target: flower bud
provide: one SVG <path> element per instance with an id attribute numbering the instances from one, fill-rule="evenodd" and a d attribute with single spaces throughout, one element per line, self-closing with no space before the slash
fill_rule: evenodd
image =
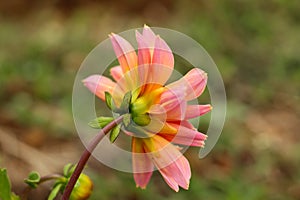
<path id="1" fill-rule="evenodd" d="M 72 192 L 70 198 L 70 200 L 84 200 L 88 199 L 91 194 L 93 188 L 93 184 L 90 178 L 85 174 L 81 174 L 78 179 Z"/>

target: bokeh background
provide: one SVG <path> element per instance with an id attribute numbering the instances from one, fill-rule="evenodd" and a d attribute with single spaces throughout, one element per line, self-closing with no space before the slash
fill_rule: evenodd
<path id="1" fill-rule="evenodd" d="M 20 195 L 25 186 L 23 180 L 31 170 L 37 170 L 43 175 L 61 171 L 63 165 L 69 162 L 76 162 L 83 148 L 75 129 L 72 117 L 72 88 L 77 69 L 90 51 L 110 33 L 141 27 L 145 24 L 173 29 L 189 35 L 203 45 L 218 66 L 225 83 L 228 101 L 226 124 L 220 139 L 212 152 L 202 160 L 198 160 L 198 148 L 192 148 L 187 151 L 186 155 L 190 161 L 193 174 L 189 191 L 173 192 L 163 181 L 160 174 L 156 172 L 146 190 L 136 189 L 132 175 L 110 169 L 92 158 L 85 172 L 91 176 L 94 182 L 94 192 L 90 199 L 150 200 L 154 199 L 161 200 L 203 199 L 250 200 L 260 199 L 285 200 L 300 199 L 300 136 L 299 132 L 300 118 L 300 1 L 294 0 L 247 1 L 243 0 L 188 0 L 184 1 L 176 0 L 123 0 L 97 1 L 91 0 L 41 1 L 35 0 L 29 1 L 12 0 L 0 2 L 0 167 L 8 168 L 8 173 L 12 180 L 13 190 Z M 46 199 L 52 184 L 43 184 L 40 188 L 30 193 L 30 199 Z M 209 116 L 200 121 L 204 132 L 209 122 Z"/>

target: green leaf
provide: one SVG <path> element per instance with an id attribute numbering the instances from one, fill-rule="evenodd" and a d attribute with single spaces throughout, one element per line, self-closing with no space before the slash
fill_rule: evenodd
<path id="1" fill-rule="evenodd" d="M 113 143 L 117 138 L 119 134 L 121 129 L 121 125 L 120 124 L 116 126 L 112 129 L 112 130 L 110 134 L 110 141 Z"/>
<path id="2" fill-rule="evenodd" d="M 54 186 L 54 187 L 49 195 L 47 200 L 54 200 L 55 198 L 58 194 L 63 186 L 63 184 L 58 184 Z"/>
<path id="3" fill-rule="evenodd" d="M 11 192 L 11 188 L 8 176 L 7 177 L 7 173 L 6 169 L 0 169 L 0 198 L 2 200 L 11 200 L 12 193 Z"/>
<path id="4" fill-rule="evenodd" d="M 89 126 L 96 129 L 100 129 L 103 128 L 112 121 L 115 119 L 111 117 L 99 117 L 95 119 L 88 123 Z"/>
<path id="5" fill-rule="evenodd" d="M 112 95 L 108 92 L 106 90 L 105 95 L 105 99 L 106 103 L 110 110 L 112 110 L 113 104 L 113 100 Z"/>
<path id="6" fill-rule="evenodd" d="M 123 122 L 126 128 L 130 123 L 131 121 L 131 115 L 129 114 L 125 114 L 123 117 Z"/>
<path id="7" fill-rule="evenodd" d="M 76 165 L 72 164 L 73 163 L 68 163 L 68 164 L 64 166 L 63 171 L 63 173 L 64 177 L 69 178 L 73 173 L 75 169 Z"/>
<path id="8" fill-rule="evenodd" d="M 28 178 L 23 181 L 28 184 L 30 187 L 35 188 L 37 187 L 39 182 L 40 182 L 40 176 L 38 172 L 32 171 L 28 176 Z"/>
<path id="9" fill-rule="evenodd" d="M 128 113 L 129 112 L 129 108 L 131 101 L 132 95 L 131 91 L 130 91 L 126 93 L 123 98 L 120 108 L 124 113 Z"/>

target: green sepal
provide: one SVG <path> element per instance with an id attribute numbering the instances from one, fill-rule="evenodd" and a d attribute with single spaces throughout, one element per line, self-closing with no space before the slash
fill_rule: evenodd
<path id="1" fill-rule="evenodd" d="M 126 126 L 126 130 L 127 130 L 132 133 L 137 137 L 145 138 L 149 137 L 149 135 L 146 130 L 139 126 L 133 125 L 135 124 L 130 124 L 127 128 Z"/>
<path id="2" fill-rule="evenodd" d="M 125 126 L 126 128 L 131 122 L 131 116 L 128 112 L 128 114 L 124 114 L 123 117 L 123 123 Z"/>
<path id="3" fill-rule="evenodd" d="M 100 129 L 105 127 L 105 126 L 114 120 L 114 118 L 110 117 L 99 117 L 95 119 L 88 123 L 89 126 L 96 129 Z"/>
<path id="4" fill-rule="evenodd" d="M 120 110 L 124 112 L 124 113 L 128 113 L 129 111 L 129 107 L 131 103 L 132 94 L 131 91 L 129 91 L 124 95 L 120 108 Z"/>
<path id="5" fill-rule="evenodd" d="M 57 184 L 55 184 L 50 194 L 49 195 L 47 200 L 54 200 L 58 194 L 61 190 L 63 186 L 63 184 L 61 183 Z"/>
<path id="6" fill-rule="evenodd" d="M 110 138 L 109 138 L 112 144 L 114 141 L 115 141 L 120 133 L 121 128 L 121 124 L 120 124 L 116 126 L 115 126 L 110 133 Z"/>
<path id="7" fill-rule="evenodd" d="M 141 115 L 137 115 L 133 116 L 133 120 L 137 125 L 144 126 L 148 125 L 151 121 L 151 119 L 149 115 L 147 114 L 139 114 Z"/>
<path id="8" fill-rule="evenodd" d="M 141 91 L 141 87 L 138 88 L 134 90 L 133 89 L 131 101 L 134 102 L 138 97 Z"/>
<path id="9" fill-rule="evenodd" d="M 113 108 L 113 106 L 114 104 L 112 96 L 109 92 L 105 91 L 105 100 L 106 104 L 109 108 L 111 111 Z"/>
<path id="10" fill-rule="evenodd" d="M 40 181 L 40 176 L 38 172 L 32 171 L 24 181 L 27 184 L 32 188 L 37 188 L 38 185 Z"/>

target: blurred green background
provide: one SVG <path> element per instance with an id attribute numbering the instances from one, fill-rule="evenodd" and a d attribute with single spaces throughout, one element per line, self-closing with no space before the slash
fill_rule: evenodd
<path id="1" fill-rule="evenodd" d="M 68 162 L 76 162 L 83 148 L 75 129 L 72 118 L 72 88 L 77 69 L 90 51 L 110 33 L 141 27 L 145 24 L 173 29 L 189 35 L 203 45 L 216 63 L 223 77 L 226 88 L 228 102 L 226 123 L 220 139 L 214 149 L 206 158 L 198 160 L 198 148 L 190 148 L 186 154 L 190 161 L 193 174 L 189 190 L 175 193 L 163 182 L 160 174 L 156 172 L 146 190 L 136 189 L 132 175 L 113 170 L 92 159 L 86 171 L 94 180 L 94 193 L 90 199 L 159 200 L 207 199 L 246 200 L 260 199 L 285 200 L 300 199 L 300 136 L 299 132 L 300 116 L 300 57 L 299 53 L 300 35 L 300 1 L 294 0 L 247 1 L 243 0 L 188 0 L 184 1 L 174 0 L 126 0 L 96 1 L 90 0 L 58 1 L 31 1 L 12 0 L 0 2 L 0 167 L 6 167 L 11 178 L 14 191 L 19 194 L 24 190 L 23 178 L 32 170 L 37 170 L 43 175 L 53 172 L 60 172 L 62 166 Z M 45 199 L 50 190 L 50 185 L 46 184 L 30 194 L 30 199 Z M 202 121 L 201 127 L 205 130 L 209 123 L 208 119 Z"/>

